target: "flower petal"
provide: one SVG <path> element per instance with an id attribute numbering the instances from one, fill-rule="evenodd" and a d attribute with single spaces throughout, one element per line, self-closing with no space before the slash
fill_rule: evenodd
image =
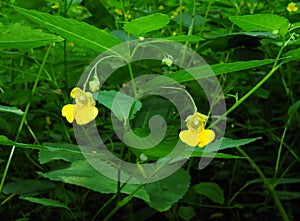
<path id="1" fill-rule="evenodd" d="M 74 87 L 70 93 L 70 96 L 73 98 L 75 98 L 79 96 L 80 96 L 81 93 L 84 93 L 80 88 L 76 87 L 75 88 Z"/>
<path id="2" fill-rule="evenodd" d="M 184 130 L 179 133 L 179 137 L 181 141 L 189 145 L 190 146 L 197 146 L 199 142 L 198 141 L 198 134 L 197 130 Z"/>
<path id="3" fill-rule="evenodd" d="M 203 130 L 200 130 L 199 132 L 198 139 L 199 143 L 198 145 L 199 147 L 203 147 L 212 142 L 215 138 L 215 132 L 212 130 L 207 129 Z"/>
<path id="4" fill-rule="evenodd" d="M 68 104 L 64 106 L 63 105 L 62 112 L 62 116 L 66 117 L 67 121 L 70 123 L 72 123 L 74 119 L 74 111 L 75 113 L 74 106 L 76 106 L 72 104 Z"/>
<path id="5" fill-rule="evenodd" d="M 92 106 L 85 105 L 80 107 L 79 106 L 75 114 L 75 119 L 77 124 L 80 125 L 88 124 L 90 122 L 95 119 L 98 114 L 98 109 L 96 107 Z"/>

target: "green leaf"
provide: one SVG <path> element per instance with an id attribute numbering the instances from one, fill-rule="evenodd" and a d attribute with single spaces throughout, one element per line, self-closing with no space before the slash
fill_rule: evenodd
<path id="1" fill-rule="evenodd" d="M 193 187 L 198 194 L 203 195 L 210 199 L 211 200 L 216 203 L 223 204 L 224 204 L 224 193 L 222 189 L 217 183 L 209 182 L 203 182 L 193 186 Z"/>
<path id="2" fill-rule="evenodd" d="M 271 32 L 274 34 L 280 34 L 283 36 L 288 32 L 289 22 L 285 17 L 273 14 L 256 14 L 254 15 L 235 16 L 231 16 L 230 15 L 229 20 L 238 26 L 246 31 L 264 31 Z"/>
<path id="3" fill-rule="evenodd" d="M 59 181 L 80 186 L 102 193 L 115 193 L 117 190 L 117 182 L 108 178 L 97 171 L 85 160 L 79 160 L 71 163 L 70 167 L 65 168 L 45 173 L 39 173 L 42 177 L 55 181 Z M 129 194 L 136 190 L 139 185 L 131 184 L 126 184 L 124 188 L 122 188 L 120 192 Z M 134 196 L 142 199 L 147 202 L 149 201 L 149 195 L 143 188 L 137 192 Z M 110 171 L 111 167 L 108 163 L 106 169 Z M 121 175 L 126 176 L 126 173 Z"/>
<path id="4" fill-rule="evenodd" d="M 17 7 L 15 7 L 16 10 L 26 17 L 41 25 L 43 27 L 75 43 L 86 47 L 95 51 L 100 52 L 108 49 L 115 45 L 120 43 L 120 40 L 103 30 L 99 29 L 94 26 L 90 25 L 86 23 L 58 16 L 54 16 L 46 13 L 39 12 L 32 10 L 28 10 Z"/>
<path id="5" fill-rule="evenodd" d="M 3 145 L 14 146 L 29 149 L 45 150 L 53 152 L 54 151 L 61 151 L 70 153 L 75 154 L 80 154 L 81 156 L 82 152 L 79 150 L 69 149 L 69 148 L 62 145 L 48 145 L 50 146 L 42 145 L 28 144 L 16 142 L 13 141 L 8 139 L 6 136 L 2 135 L 0 135 L 0 144 Z"/>
<path id="6" fill-rule="evenodd" d="M 166 178 L 162 180 L 152 183 L 146 184 L 145 188 L 150 196 L 150 199 L 149 206 L 159 211 L 165 211 L 171 208 L 172 205 L 180 200 L 184 195 L 188 189 L 190 185 L 190 179 L 191 179 L 188 172 L 182 169 L 179 169 L 178 171 Z"/>
<path id="7" fill-rule="evenodd" d="M 3 193 L 8 194 L 18 194 L 22 195 L 31 196 L 43 194 L 48 192 L 56 187 L 57 186 L 50 181 L 46 180 L 33 180 L 27 179 L 25 180 L 21 180 L 10 183 L 5 184 L 4 188 L 3 189 Z"/>
<path id="8" fill-rule="evenodd" d="M 84 160 L 84 156 L 82 155 L 78 146 L 73 144 L 71 144 L 65 143 L 67 144 L 61 143 L 44 143 L 45 146 L 52 148 L 57 148 L 61 150 L 69 150 L 67 151 L 57 151 L 41 150 L 39 151 L 38 158 L 40 163 L 43 164 L 47 163 L 53 160 L 63 160 L 68 162 L 72 162 L 78 160 Z"/>
<path id="9" fill-rule="evenodd" d="M 297 49 L 288 51 L 288 52 L 283 55 L 283 57 L 287 57 L 285 58 L 289 60 L 289 61 L 298 60 L 300 59 L 300 48 Z"/>
<path id="10" fill-rule="evenodd" d="M 195 217 L 196 214 L 194 208 L 190 206 L 180 206 L 178 212 L 179 215 L 183 220 L 188 221 L 192 219 L 194 217 Z"/>
<path id="11" fill-rule="evenodd" d="M 133 119 L 135 116 L 136 112 L 140 110 L 142 106 L 142 104 L 139 100 L 135 100 L 135 99 L 125 94 L 112 90 L 110 91 L 102 91 L 98 92 L 97 96 L 97 100 L 102 104 L 111 110 L 120 121 L 122 121 L 128 119 Z M 113 100 L 116 98 L 116 101 Z"/>
<path id="12" fill-rule="evenodd" d="M 297 111 L 300 107 L 300 100 L 297 101 L 289 107 L 288 112 L 289 116 L 291 116 L 295 113 L 297 112 Z"/>
<path id="13" fill-rule="evenodd" d="M 284 200 L 288 200 L 299 199 L 300 197 L 300 193 L 295 191 L 275 191 L 279 198 L 279 199 Z"/>
<path id="14" fill-rule="evenodd" d="M 29 197 L 22 196 L 18 198 L 25 200 L 26 200 L 30 202 L 39 204 L 49 207 L 55 207 L 62 208 L 66 209 L 70 211 L 70 210 L 66 204 L 62 203 L 57 200 L 43 198 Z"/>
<path id="15" fill-rule="evenodd" d="M 205 40 L 205 39 L 199 36 L 193 35 L 181 35 L 177 36 L 172 36 L 164 38 L 164 39 L 172 41 L 181 42 L 187 42 L 185 41 L 192 42 L 196 42 Z"/>
<path id="16" fill-rule="evenodd" d="M 272 59 L 265 59 L 263 60 L 240 61 L 235 62 L 222 64 L 206 65 L 201 66 L 187 69 L 188 70 L 182 70 L 175 72 L 167 74 L 162 78 L 166 76 L 180 83 L 211 77 L 211 76 L 234 72 L 253 68 L 262 66 L 273 63 L 275 61 Z M 146 91 L 150 89 L 165 86 L 169 84 L 158 77 L 151 81 L 150 81 L 144 85 L 143 89 Z M 195 77 L 190 74 L 190 73 L 194 73 Z M 208 70 L 212 69 L 212 71 Z"/>
<path id="17" fill-rule="evenodd" d="M 0 105 L 0 111 L 5 112 L 13 113 L 19 115 L 21 115 L 21 117 L 24 113 L 22 110 L 15 107 L 12 107 Z"/>
<path id="18" fill-rule="evenodd" d="M 128 23 L 124 26 L 124 30 L 132 34 L 137 37 L 142 36 L 147 33 L 151 31 L 157 30 L 163 27 L 169 23 L 169 17 L 166 15 L 159 13 L 155 13 L 157 14 L 153 14 L 142 17 L 135 19 Z"/>
<path id="19" fill-rule="evenodd" d="M 14 24 L 9 24 L 6 26 L 0 23 L 0 48 L 13 49 L 33 48 L 47 45 L 54 42 L 59 42 L 64 40 L 62 37 L 51 34 L 45 33 L 38 29 L 32 29 L 31 27 L 25 26 L 22 25 L 18 23 Z"/>
<path id="20" fill-rule="evenodd" d="M 221 146 L 219 141 L 217 142 L 213 142 L 202 148 L 195 147 L 192 156 L 197 157 L 203 157 L 222 158 L 245 158 L 243 157 L 227 154 L 219 153 L 215 153 L 215 151 L 219 151 L 231 148 L 233 148 L 245 145 L 255 141 L 262 138 L 251 138 L 232 140 L 234 139 L 227 138 L 223 137 L 225 138 L 221 138 Z"/>

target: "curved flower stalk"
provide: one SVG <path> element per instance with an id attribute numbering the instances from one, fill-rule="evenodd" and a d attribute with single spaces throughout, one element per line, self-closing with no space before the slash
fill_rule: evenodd
<path id="1" fill-rule="evenodd" d="M 62 109 L 62 116 L 66 117 L 67 121 L 71 123 L 75 120 L 78 125 L 82 125 L 87 124 L 93 120 L 95 119 L 98 114 L 98 110 L 95 106 L 96 104 L 91 93 L 90 92 L 86 92 L 77 87 L 71 91 L 70 96 L 75 99 L 75 104 L 69 104 L 65 105 Z"/>
<path id="2" fill-rule="evenodd" d="M 186 120 L 188 130 L 184 130 L 180 132 L 179 137 L 181 141 L 189 145 L 190 146 L 196 146 L 203 147 L 212 142 L 215 138 L 215 134 L 213 130 L 208 129 L 204 129 L 205 123 L 207 119 L 208 118 L 204 115 L 200 113 L 197 112 L 192 115 L 188 116 Z"/>

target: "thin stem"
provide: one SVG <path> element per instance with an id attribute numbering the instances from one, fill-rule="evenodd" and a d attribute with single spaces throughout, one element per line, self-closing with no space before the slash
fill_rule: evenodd
<path id="1" fill-rule="evenodd" d="M 275 168 L 273 179 L 273 183 L 274 182 L 277 176 L 279 168 L 279 166 L 281 155 L 282 150 L 285 136 L 288 128 L 289 122 L 290 124 L 291 116 L 288 120 L 283 132 L 280 140 L 280 145 L 278 150 L 276 163 Z"/>
<path id="2" fill-rule="evenodd" d="M 202 34 L 205 24 L 206 20 L 212 4 L 213 0 L 210 0 L 209 3 L 208 7 L 205 14 L 201 27 L 200 32 L 200 34 L 198 35 L 202 36 Z"/>
<path id="3" fill-rule="evenodd" d="M 128 63 L 128 67 L 131 80 L 132 84 L 133 92 L 134 92 L 134 96 L 137 97 L 138 95 L 136 88 L 135 80 L 133 72 L 131 63 Z"/>
<path id="4" fill-rule="evenodd" d="M 237 147 L 237 149 L 246 159 L 250 164 L 256 171 L 262 180 L 266 189 L 269 191 L 272 197 L 275 204 L 278 209 L 281 216 L 284 221 L 289 221 L 289 219 L 287 214 L 278 196 L 275 191 L 274 187 L 267 179 L 262 171 L 250 157 L 244 150 L 239 147 Z"/>
<path id="5" fill-rule="evenodd" d="M 249 91 L 241 98 L 229 109 L 221 116 L 208 127 L 211 128 L 226 117 L 229 114 L 234 110 L 240 105 L 250 96 L 266 82 L 278 69 L 282 64 L 283 63 L 281 63 L 274 67 L 273 67 L 271 71 L 259 82 Z"/>
<path id="6" fill-rule="evenodd" d="M 15 141 L 18 141 L 20 135 L 24 124 L 25 124 L 27 115 L 31 104 L 31 99 L 34 94 L 42 72 L 43 72 L 44 66 L 48 58 L 52 45 L 49 45 L 49 46 L 43 60 L 36 78 L 31 92 L 31 96 L 27 104 L 23 115 L 18 129 L 17 134 L 15 138 Z M 8 160 L 5 167 L 1 181 L 0 188 L 0 192 L 1 194 L 4 184 L 12 158 L 15 150 L 15 146 L 13 146 L 10 153 Z"/>

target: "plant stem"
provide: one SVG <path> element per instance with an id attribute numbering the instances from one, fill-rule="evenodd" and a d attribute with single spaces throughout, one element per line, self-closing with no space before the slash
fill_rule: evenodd
<path id="1" fill-rule="evenodd" d="M 274 66 L 268 74 L 259 82 L 249 91 L 241 98 L 229 109 L 221 116 L 208 127 L 209 128 L 211 128 L 223 119 L 240 105 L 250 96 L 266 82 L 278 69 L 282 64 L 283 63 L 281 63 L 276 66 Z"/>
<path id="2" fill-rule="evenodd" d="M 31 98 L 32 98 L 34 94 L 42 72 L 43 72 L 44 66 L 48 58 L 52 45 L 49 45 L 49 46 L 45 55 L 42 63 L 40 67 L 39 71 L 37 75 L 32 89 L 30 98 L 27 104 L 23 115 L 15 138 L 15 142 L 17 142 L 21 133 L 24 123 L 25 125 L 27 115 L 31 104 Z M 4 185 L 5 179 L 7 175 L 10 164 L 12 160 L 13 155 L 15 150 L 15 146 L 13 146 L 10 153 L 8 160 L 5 167 L 1 181 L 0 188 L 0 192 L 1 194 Z"/>
<path id="3" fill-rule="evenodd" d="M 264 174 L 261 170 L 252 159 L 242 148 L 238 147 L 237 148 L 237 149 L 246 159 L 250 164 L 256 171 L 262 180 L 265 187 L 270 193 L 276 206 L 278 209 L 283 220 L 285 221 L 289 221 L 288 215 L 287 214 L 278 196 L 275 191 L 274 187 L 267 179 Z"/>

